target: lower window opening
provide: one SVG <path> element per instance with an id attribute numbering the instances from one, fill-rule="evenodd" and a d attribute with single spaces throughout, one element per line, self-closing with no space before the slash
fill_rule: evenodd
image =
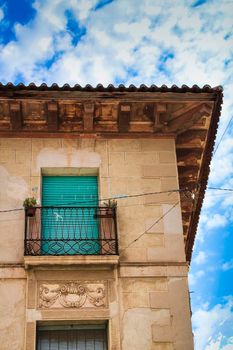
<path id="1" fill-rule="evenodd" d="M 106 324 L 71 324 L 57 325 L 39 325 L 37 328 L 37 341 L 36 350 L 107 350 L 107 329 Z"/>

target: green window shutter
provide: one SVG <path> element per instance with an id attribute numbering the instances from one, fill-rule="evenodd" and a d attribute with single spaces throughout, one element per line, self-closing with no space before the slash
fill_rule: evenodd
<path id="1" fill-rule="evenodd" d="M 98 254 L 100 249 L 98 222 L 94 217 L 95 211 L 94 207 L 98 206 L 98 184 L 96 176 L 44 176 L 42 182 L 42 254 L 47 255 L 79 255 Z"/>
<path id="2" fill-rule="evenodd" d="M 43 176 L 42 191 L 42 206 L 98 206 L 98 184 L 96 176 Z"/>

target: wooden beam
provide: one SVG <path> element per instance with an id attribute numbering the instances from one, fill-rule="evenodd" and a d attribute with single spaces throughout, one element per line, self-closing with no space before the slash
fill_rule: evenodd
<path id="1" fill-rule="evenodd" d="M 47 121 L 48 131 L 56 132 L 58 129 L 58 106 L 57 102 L 51 101 L 47 104 L 48 113 L 47 116 Z"/>
<path id="2" fill-rule="evenodd" d="M 189 130 L 181 134 L 177 137 L 177 143 L 192 143 L 193 141 L 195 142 L 196 140 L 205 141 L 206 136 L 207 134 L 207 130 Z"/>
<path id="3" fill-rule="evenodd" d="M 130 123 L 131 115 L 131 104 L 125 103 L 121 103 L 120 105 L 119 103 L 118 116 L 118 124 L 119 132 L 128 132 Z"/>
<path id="4" fill-rule="evenodd" d="M 84 131 L 88 131 L 89 132 L 93 131 L 93 125 L 94 113 L 95 107 L 94 103 L 84 103 L 84 115 L 83 119 L 84 123 Z"/>
<path id="5" fill-rule="evenodd" d="M 17 101 L 13 101 L 9 103 L 10 115 L 10 119 L 12 130 L 17 131 L 21 130 L 23 125 L 23 120 L 21 106 L 21 102 Z"/>
<path id="6" fill-rule="evenodd" d="M 143 112 L 148 119 L 150 121 L 154 122 L 155 116 L 155 104 L 153 103 L 146 103 L 143 109 Z"/>
<path id="7" fill-rule="evenodd" d="M 166 104 L 162 103 L 156 103 L 154 107 L 154 132 L 164 132 L 164 126 L 168 125 L 167 124 L 166 120 L 164 120 L 165 117 L 167 112 L 167 108 Z"/>
<path id="8" fill-rule="evenodd" d="M 176 152 L 178 161 L 185 161 L 189 159 L 190 158 L 195 158 L 199 160 L 199 158 L 200 160 L 202 155 L 202 151 L 199 147 L 198 149 L 192 148 L 194 149 L 177 149 Z"/>
<path id="9" fill-rule="evenodd" d="M 197 158 L 197 157 L 190 155 L 191 156 L 186 156 L 186 157 L 182 159 L 178 158 L 177 161 L 177 165 L 181 167 L 188 166 L 199 166 L 199 164 Z"/>
<path id="10" fill-rule="evenodd" d="M 183 115 L 185 114 L 194 108 L 199 107 L 200 107 L 203 105 L 199 103 L 189 103 L 187 104 L 181 108 L 179 108 L 179 109 L 172 112 L 170 116 L 170 120 L 172 120 L 178 118 Z"/>
<path id="11" fill-rule="evenodd" d="M 181 133 L 188 129 L 204 116 L 210 116 L 211 114 L 211 107 L 206 104 L 202 104 L 198 106 L 193 108 L 187 112 L 172 120 L 169 120 L 168 125 L 168 130 L 171 132 L 177 132 L 177 134 Z"/>
<path id="12" fill-rule="evenodd" d="M 196 181 L 198 176 L 197 171 L 196 171 L 191 168 L 186 168 L 188 169 L 184 169 L 181 171 L 180 169 L 179 174 L 179 179 L 181 180 L 185 179 L 185 181 L 188 185 L 188 181 Z"/>

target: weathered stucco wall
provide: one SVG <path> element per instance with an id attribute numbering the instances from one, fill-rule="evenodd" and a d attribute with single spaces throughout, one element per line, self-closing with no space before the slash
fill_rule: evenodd
<path id="1" fill-rule="evenodd" d="M 104 314 L 114 326 L 109 327 L 118 334 L 111 334 L 113 349 L 121 349 L 192 350 L 192 345 L 187 280 L 187 269 L 185 262 L 181 215 L 178 193 L 162 193 L 119 199 L 117 212 L 120 259 L 120 266 L 111 272 L 111 289 L 116 291 L 108 307 L 108 317 Z M 92 139 L 71 140 L 61 139 L 0 139 L 0 146 L 0 210 L 20 208 L 25 197 L 34 195 L 41 203 L 41 174 L 64 175 L 74 173 L 81 175 L 86 174 L 99 174 L 99 198 L 129 195 L 178 189 L 175 143 L 173 139 L 98 140 Z M 0 264 L 23 264 L 24 211 L 1 213 L 0 222 L 1 241 L 0 252 Z M 22 293 L 22 280 L 14 279 L 15 290 L 21 290 L 18 294 L 12 294 L 12 305 L 16 305 L 20 294 L 22 300 L 21 309 L 10 309 L 8 313 L 9 322 L 13 325 L 17 311 L 22 319 L 21 326 L 24 327 L 24 305 L 29 299 L 25 300 Z M 27 308 L 34 311 L 27 312 L 27 336 L 35 333 L 35 323 L 40 317 L 36 305 Z M 6 297 L 5 290 L 12 282 L 10 278 L 1 282 L 0 301 Z M 31 289 L 29 281 L 34 281 L 36 291 L 38 275 L 26 272 L 28 277 L 27 290 Z M 47 309 L 43 317 L 52 319 L 53 311 Z M 96 279 L 109 279 L 96 270 Z M 64 280 L 73 279 L 68 268 Z M 3 324 L 3 340 L 9 343 L 9 333 L 7 339 Z M 28 350 L 34 340 L 29 337 Z M 23 335 L 17 341 L 22 343 Z M 162 215 L 164 217 L 155 224 Z M 90 313 L 89 319 L 95 315 Z M 117 340 L 120 333 L 121 340 Z"/>
<path id="2" fill-rule="evenodd" d="M 26 296 L 26 279 L 22 270 L 18 268 L 0 268 L 0 341 L 0 349 L 3 350 L 19 350 L 23 349 L 25 329 L 25 316 L 26 308 L 25 310 Z"/>
<path id="3" fill-rule="evenodd" d="M 109 197 L 170 190 L 178 188 L 174 140 L 170 139 L 144 140 L 115 140 L 101 141 L 89 139 L 77 140 L 43 139 L 1 139 L 0 166 L 0 178 L 1 186 L 0 209 L 20 208 L 25 197 L 34 195 L 40 200 L 41 173 L 43 169 L 54 168 L 61 168 L 51 170 L 52 175 L 69 173 L 71 167 L 79 169 L 79 174 L 90 174 L 99 172 L 100 192 L 100 197 L 104 198 Z M 118 200 L 118 225 L 121 250 L 127 246 L 144 231 L 148 230 L 140 239 L 122 252 L 122 259 L 133 261 L 185 261 L 183 245 L 181 214 L 179 204 L 152 228 L 153 223 L 162 215 L 166 214 L 179 199 L 176 193 L 167 194 L 165 193 Z M 1 227 L 2 237 L 0 257 L 2 262 L 23 262 L 24 211 L 1 213 Z"/>

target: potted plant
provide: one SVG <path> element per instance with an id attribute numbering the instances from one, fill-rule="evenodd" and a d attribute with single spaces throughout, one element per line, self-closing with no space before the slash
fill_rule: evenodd
<path id="1" fill-rule="evenodd" d="M 98 208 L 95 217 L 98 218 L 113 218 L 114 216 L 114 212 L 117 206 L 117 201 L 114 199 L 109 199 L 108 201 L 103 203 L 103 207 Z"/>
<path id="2" fill-rule="evenodd" d="M 29 197 L 25 199 L 23 203 L 24 209 L 25 207 L 26 216 L 30 217 L 34 217 L 35 215 L 37 202 L 35 198 L 33 197 Z"/>
<path id="3" fill-rule="evenodd" d="M 108 214 L 113 212 L 114 208 L 115 210 L 117 206 L 117 201 L 114 199 L 109 199 L 108 201 L 103 203 L 103 204 L 106 209 L 106 211 Z"/>

